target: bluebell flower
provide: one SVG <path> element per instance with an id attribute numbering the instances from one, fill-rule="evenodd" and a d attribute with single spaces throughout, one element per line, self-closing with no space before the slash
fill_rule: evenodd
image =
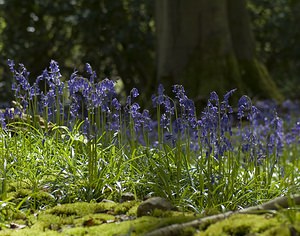
<path id="1" fill-rule="evenodd" d="M 130 108 L 130 112 L 133 118 L 135 118 L 137 115 L 140 108 L 139 104 L 137 103 L 133 103 Z"/>
<path id="2" fill-rule="evenodd" d="M 253 106 L 252 103 L 251 99 L 248 96 L 244 95 L 239 99 L 238 104 L 238 111 L 237 116 L 240 120 L 244 118 L 246 118 L 251 122 L 255 122 L 255 120 L 258 116 L 259 115 L 259 111 L 256 106 Z"/>
<path id="3" fill-rule="evenodd" d="M 297 145 L 299 144 L 300 132 L 300 123 L 299 119 L 287 134 L 286 133 L 285 140 L 287 145 L 297 144 Z"/>
<path id="4" fill-rule="evenodd" d="M 59 66 L 57 62 L 53 60 L 51 60 L 49 68 L 50 68 L 49 75 L 48 83 L 49 87 L 55 91 L 57 91 L 60 96 L 63 92 L 64 84 L 60 79 L 62 76 L 60 72 Z"/>
<path id="5" fill-rule="evenodd" d="M 93 74 L 93 71 L 91 65 L 88 63 L 86 63 L 85 66 L 86 72 L 91 75 Z"/>
<path id="6" fill-rule="evenodd" d="M 173 92 L 175 93 L 175 97 L 177 98 L 179 102 L 179 106 L 183 107 L 184 109 L 189 110 L 191 109 L 191 105 L 193 105 L 193 101 L 189 100 L 185 93 L 184 87 L 181 85 L 174 85 L 173 88 Z"/>
<path id="7" fill-rule="evenodd" d="M 109 121 L 108 122 L 107 126 L 109 131 L 120 131 L 120 123 L 119 114 L 115 113 L 113 114 L 112 114 Z"/>
<path id="8" fill-rule="evenodd" d="M 210 93 L 210 95 L 209 99 L 212 103 L 213 101 L 218 103 L 219 102 L 219 98 L 217 93 L 214 91 Z"/>
<path id="9" fill-rule="evenodd" d="M 9 59 L 8 58 L 7 63 L 11 72 L 14 72 L 16 70 L 14 68 L 15 64 L 13 60 Z"/>
<path id="10" fill-rule="evenodd" d="M 14 110 L 10 108 L 6 108 L 4 113 L 4 117 L 8 118 L 9 119 L 13 119 L 15 115 Z"/>
<path id="11" fill-rule="evenodd" d="M 152 100 L 153 106 L 156 107 L 158 105 L 160 105 L 164 103 L 165 97 L 164 92 L 165 90 L 162 84 L 159 84 L 158 89 L 158 96 L 157 96 L 153 94 L 151 98 Z"/>
<path id="12" fill-rule="evenodd" d="M 132 100 L 131 101 L 131 96 L 129 95 L 128 97 L 127 95 L 126 104 L 124 108 L 125 112 L 128 112 L 129 110 L 129 108 L 131 104 Z"/>
<path id="13" fill-rule="evenodd" d="M 132 98 L 134 98 L 138 96 L 139 94 L 137 89 L 135 88 L 133 88 L 130 92 L 130 93 L 127 97 L 125 106 L 124 108 L 125 112 L 129 112 L 130 114 L 130 111 L 131 107 L 130 109 L 132 102 Z"/>
<path id="14" fill-rule="evenodd" d="M 104 97 L 106 97 L 110 99 L 114 96 L 116 95 L 115 88 L 115 82 L 106 78 L 96 85 L 96 90 L 98 94 Z"/>
<path id="15" fill-rule="evenodd" d="M 59 66 L 57 62 L 53 60 L 50 61 L 50 67 L 49 65 L 50 71 L 50 72 L 54 77 L 59 78 L 61 77 Z"/>
<path id="16" fill-rule="evenodd" d="M 72 97 L 72 103 L 70 105 L 70 114 L 72 118 L 74 118 L 78 117 L 79 113 L 78 114 L 80 107 L 80 100 L 81 100 L 79 96 L 75 94 Z"/>
<path id="17" fill-rule="evenodd" d="M 164 92 L 165 90 L 162 84 L 159 84 L 158 89 L 158 95 L 164 95 Z"/>
<path id="18" fill-rule="evenodd" d="M 30 85 L 28 81 L 29 72 L 27 70 L 23 64 L 19 64 L 19 70 L 13 70 L 13 74 L 16 82 L 12 84 L 12 90 L 16 91 L 15 92 L 15 96 L 18 98 L 19 98 L 30 89 Z"/>
<path id="19" fill-rule="evenodd" d="M 165 114 L 167 113 L 163 113 L 162 115 L 161 113 L 160 123 L 161 127 L 164 127 L 162 128 L 167 129 L 169 127 L 170 123 L 170 118 Z"/>
<path id="20" fill-rule="evenodd" d="M 273 153 L 275 150 L 277 156 L 280 154 L 283 148 L 284 139 L 283 122 L 277 115 L 276 111 L 274 117 L 270 123 L 271 134 L 270 135 L 268 142 L 269 153 Z"/>
<path id="21" fill-rule="evenodd" d="M 257 122 L 260 115 L 260 111 L 259 108 L 258 110 L 256 106 L 252 106 L 251 109 L 251 110 L 248 114 L 247 118 L 250 122 L 251 120 L 251 122 L 254 126 L 256 122 Z"/>
<path id="22" fill-rule="evenodd" d="M 224 99 L 220 103 L 219 97 L 215 91 L 210 94 L 210 98 L 202 120 L 202 124 L 203 128 L 207 130 L 205 135 L 209 138 L 204 138 L 206 143 L 208 147 L 208 151 L 211 150 L 211 146 L 214 146 L 214 157 L 218 159 L 224 155 L 224 153 L 233 149 L 233 146 L 230 138 L 229 137 L 233 134 L 231 129 L 232 125 L 228 114 L 232 113 L 232 109 L 229 103 L 229 99 L 235 90 L 231 90 L 224 95 Z"/>
<path id="23" fill-rule="evenodd" d="M 121 109 L 121 105 L 117 98 L 113 98 L 112 103 L 113 107 L 118 111 L 122 110 Z"/>
<path id="24" fill-rule="evenodd" d="M 150 132 L 153 130 L 153 122 L 150 116 L 149 110 L 145 109 L 144 109 L 142 113 L 142 120 L 143 126 L 145 131 Z"/>
<path id="25" fill-rule="evenodd" d="M 38 76 L 35 82 L 36 86 L 39 87 L 41 82 L 44 81 L 45 84 L 43 84 L 43 86 L 47 86 L 46 85 L 49 86 L 48 83 L 50 79 L 50 77 L 48 73 L 48 70 L 46 69 L 44 70 L 43 70 L 42 74 Z M 44 93 L 48 92 L 44 90 L 43 90 Z"/>
<path id="26" fill-rule="evenodd" d="M 233 89 L 227 92 L 224 96 L 224 102 L 225 100 L 228 104 L 229 97 L 230 98 L 237 89 L 235 89 L 237 88 Z"/>
<path id="27" fill-rule="evenodd" d="M 210 130 L 212 135 L 213 134 L 216 133 L 216 130 L 218 126 L 218 108 L 208 101 L 208 105 L 207 106 L 202 113 L 201 122 L 204 129 L 204 130 L 208 131 Z"/>
<path id="28" fill-rule="evenodd" d="M 157 104 L 157 96 L 153 94 L 151 96 L 152 103 L 155 108 Z"/>
<path id="29" fill-rule="evenodd" d="M 77 86 L 76 81 L 78 76 L 77 73 L 79 71 L 74 71 L 71 75 L 69 80 L 68 83 L 68 87 L 70 94 L 71 95 L 75 94 L 77 91 Z"/>
<path id="30" fill-rule="evenodd" d="M 5 116 L 4 112 L 0 111 L 0 123 L 2 127 L 2 129 L 6 129 L 6 123 Z"/>
<path id="31" fill-rule="evenodd" d="M 198 124 L 197 120 L 198 121 L 196 117 L 197 116 L 191 116 L 188 118 L 188 122 L 190 126 L 193 130 L 197 129 Z"/>
<path id="32" fill-rule="evenodd" d="M 137 89 L 135 88 L 133 88 L 130 93 L 134 99 L 135 98 L 140 95 L 139 94 L 139 93 Z"/>
<path id="33" fill-rule="evenodd" d="M 198 134 L 199 134 L 206 150 L 207 155 L 213 154 L 215 158 L 222 157 L 226 151 L 229 151 L 233 149 L 233 146 L 229 138 L 232 134 L 231 127 L 231 122 L 228 115 L 230 112 L 228 99 L 232 92 L 227 93 L 223 101 L 220 104 L 219 98 L 216 92 L 212 92 L 208 101 L 207 106 L 204 110 L 202 114 L 201 120 L 196 123 L 199 130 Z M 210 152 L 214 151 L 214 153 Z M 197 135 L 194 136 L 197 137 Z"/>
<path id="34" fill-rule="evenodd" d="M 134 128 L 136 132 L 137 132 L 139 128 L 140 128 L 143 121 L 142 120 L 142 114 L 139 112 L 140 106 L 138 103 L 133 103 L 130 107 L 129 113 L 131 116 L 134 122 Z"/>
<path id="35" fill-rule="evenodd" d="M 173 126 L 173 128 L 175 133 L 178 134 L 183 134 L 185 127 L 185 125 L 182 119 L 181 118 L 177 118 L 173 123 L 174 128 Z"/>
<path id="36" fill-rule="evenodd" d="M 256 142 L 255 142 L 256 140 L 254 135 L 253 137 L 253 134 L 249 128 L 250 127 L 246 127 L 240 135 L 241 135 L 242 141 L 241 145 L 242 149 L 242 152 L 247 153 L 245 152 L 250 152 L 252 147 L 254 147 L 256 146 Z"/>
<path id="37" fill-rule="evenodd" d="M 169 97 L 165 97 L 163 104 L 164 104 L 165 108 L 165 112 L 170 115 L 173 115 L 175 111 L 175 108 Z"/>
<path id="38" fill-rule="evenodd" d="M 96 85 L 95 92 L 91 92 L 94 96 L 93 100 L 92 98 L 93 104 L 93 106 L 98 107 L 100 106 L 103 112 L 110 112 L 110 105 L 115 96 L 116 96 L 115 85 L 114 81 L 108 79 L 104 79 Z"/>
<path id="39" fill-rule="evenodd" d="M 171 90 L 175 93 L 175 97 L 179 100 L 184 99 L 186 99 L 185 91 L 183 86 L 181 85 L 175 84 L 177 85 L 173 85 L 173 90 Z"/>
<path id="40" fill-rule="evenodd" d="M 12 83 L 12 88 L 11 86 L 12 91 L 15 91 L 15 94 L 18 94 L 20 90 L 19 85 L 18 87 L 16 83 Z"/>
<path id="41" fill-rule="evenodd" d="M 174 114 L 175 108 L 173 104 L 174 103 L 170 101 L 172 100 L 167 96 L 163 94 L 165 90 L 162 84 L 160 84 L 158 88 L 158 94 L 157 96 L 153 94 L 151 98 L 154 107 L 160 106 L 161 110 L 160 109 L 161 115 L 165 114 L 164 117 L 170 120 L 170 116 Z"/>
<path id="42" fill-rule="evenodd" d="M 238 111 L 237 115 L 238 119 L 243 119 L 241 118 L 245 117 L 245 112 L 251 111 L 250 110 L 252 106 L 252 103 L 250 98 L 248 96 L 244 95 L 239 99 L 238 104 Z"/>
<path id="43" fill-rule="evenodd" d="M 81 112 L 80 116 L 86 109 L 94 109 L 94 107 L 98 104 L 94 104 L 97 97 L 89 81 L 86 79 L 82 77 L 77 75 L 77 71 L 74 71 L 71 76 L 69 82 L 68 80 L 68 85 L 71 101 L 71 107 L 74 102 L 73 111 L 74 116 L 76 114 L 75 109 L 77 109 L 78 113 L 81 108 Z"/>
<path id="44" fill-rule="evenodd" d="M 178 117 L 180 117 L 183 128 L 186 129 L 187 133 L 194 132 L 189 130 L 192 129 L 196 128 L 196 124 L 197 122 L 194 102 L 186 96 L 185 91 L 182 85 L 174 85 L 173 87 L 173 91 L 175 94 L 175 96 L 178 100 L 179 105 L 180 109 L 180 113 Z M 180 131 L 183 132 L 183 131 L 184 130 Z"/>
<path id="45" fill-rule="evenodd" d="M 82 129 L 83 134 L 89 137 L 90 133 L 90 120 L 89 122 L 88 118 L 85 118 L 83 125 L 83 131 Z"/>
<path id="46" fill-rule="evenodd" d="M 221 105 L 220 110 L 223 112 L 228 112 L 229 114 L 233 113 L 233 110 L 230 104 L 229 103 L 229 99 L 232 95 L 237 89 L 233 89 L 231 90 L 224 95 L 224 98 L 222 102 L 221 101 Z"/>
<path id="47" fill-rule="evenodd" d="M 29 92 L 29 100 L 33 100 L 31 99 L 38 97 L 36 96 L 40 95 L 40 89 L 36 83 L 34 83 L 33 86 L 31 86 L 28 92 Z"/>
<path id="48" fill-rule="evenodd" d="M 81 76 L 79 80 L 78 81 L 78 85 L 77 83 L 78 89 L 78 91 L 80 91 L 85 99 L 86 99 L 86 102 L 88 102 L 93 89 L 92 88 L 91 84 L 84 78 L 82 77 Z"/>
<path id="49" fill-rule="evenodd" d="M 231 129 L 232 125 L 231 124 L 227 113 L 223 113 L 225 114 L 222 114 L 221 121 L 221 125 L 220 123 L 221 129 L 221 135 L 223 135 L 226 133 L 224 132 L 229 132 L 230 135 L 232 135 L 232 131 Z"/>
<path id="50" fill-rule="evenodd" d="M 26 98 L 25 97 L 21 97 L 21 99 L 20 103 L 22 107 L 22 111 L 25 112 L 27 109 L 29 104 Z M 16 111 L 18 111 L 18 109 L 21 114 L 22 112 L 17 108 Z"/>

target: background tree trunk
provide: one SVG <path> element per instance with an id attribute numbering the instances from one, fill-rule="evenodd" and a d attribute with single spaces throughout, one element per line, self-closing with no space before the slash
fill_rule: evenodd
<path id="1" fill-rule="evenodd" d="M 268 73 L 267 69 L 256 59 L 254 47 L 255 41 L 251 31 L 249 19 L 245 0 L 156 0 L 156 9 L 157 47 L 157 77 L 159 81 L 168 86 L 176 83 L 183 84 L 188 92 L 188 95 L 192 97 L 196 100 L 205 98 L 213 90 L 221 94 L 233 88 L 238 88 L 240 94 L 247 92 L 248 95 L 255 96 L 273 98 L 282 101 L 282 97 Z"/>

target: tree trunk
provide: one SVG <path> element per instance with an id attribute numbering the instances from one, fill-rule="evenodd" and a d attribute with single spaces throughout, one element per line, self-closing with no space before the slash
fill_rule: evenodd
<path id="1" fill-rule="evenodd" d="M 247 92 L 248 95 L 282 100 L 282 97 L 275 84 L 270 77 L 266 68 L 257 60 L 254 49 L 255 41 L 251 31 L 249 19 L 245 0 L 156 0 L 157 52 L 157 75 L 158 81 L 169 86 L 176 83 L 183 84 L 191 97 L 195 99 L 204 99 L 213 90 L 221 94 L 233 88 L 238 88 L 240 94 Z"/>

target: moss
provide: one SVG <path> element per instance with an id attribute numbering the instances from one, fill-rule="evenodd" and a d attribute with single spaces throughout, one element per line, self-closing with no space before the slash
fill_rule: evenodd
<path id="1" fill-rule="evenodd" d="M 102 213 L 106 212 L 111 211 L 117 206 L 117 203 L 113 202 L 99 202 L 101 203 L 96 203 L 98 204 L 94 205 L 94 213 Z"/>
<path id="2" fill-rule="evenodd" d="M 140 204 L 136 204 L 130 208 L 127 213 L 128 216 L 136 216 L 137 212 L 137 209 L 139 205 Z"/>
<path id="3" fill-rule="evenodd" d="M 26 197 L 32 193 L 32 190 L 28 189 L 21 189 L 17 190 L 17 191 L 13 193 L 14 198 L 21 198 L 21 199 Z"/>
<path id="4" fill-rule="evenodd" d="M 43 211 L 36 215 L 32 214 L 26 217 L 19 217 L 19 220 L 14 219 L 10 222 L 29 226 L 23 229 L 5 229 L 5 225 L 3 225 L 0 235 L 22 236 L 33 235 L 47 235 L 51 236 L 60 235 L 99 235 L 100 231 L 102 236 L 121 235 L 141 235 L 159 228 L 174 224 L 178 224 L 194 220 L 200 217 L 190 213 L 186 213 L 174 211 L 154 211 L 154 215 L 137 218 L 135 216 L 138 202 L 133 201 L 120 204 L 112 202 L 90 203 L 80 202 L 72 204 L 66 204 L 54 207 L 51 209 Z M 195 232 L 200 230 L 190 227 L 182 229 L 180 235 L 188 236 L 193 235 L 208 235 L 212 236 L 217 235 L 233 235 L 237 236 L 242 235 L 261 235 L 265 236 L 278 235 L 296 235 L 300 230 L 300 225 L 297 223 L 300 219 L 300 213 L 296 214 L 292 221 L 291 221 L 286 212 L 276 214 L 279 216 L 264 215 L 244 214 L 234 215 L 222 221 L 210 225 L 201 229 L 202 232 Z M 123 213 L 116 216 L 116 212 Z"/>
<path id="5" fill-rule="evenodd" d="M 189 88 L 188 95 L 196 101 L 199 99 L 206 99 L 210 91 L 215 91 L 219 94 L 224 94 L 225 92 L 234 88 L 238 88 L 237 94 L 242 95 L 246 93 L 252 96 L 257 96 L 261 98 L 273 98 L 279 101 L 283 101 L 283 97 L 264 65 L 254 58 L 247 60 L 237 60 L 233 53 L 229 53 L 225 55 L 217 56 L 205 56 L 201 55 L 196 51 L 190 60 L 182 77 L 180 83 Z"/>
<path id="6" fill-rule="evenodd" d="M 139 203 L 138 203 L 135 201 L 127 201 L 129 202 L 124 202 L 117 205 L 116 206 L 114 209 L 114 213 L 117 214 L 126 214 L 132 207 L 136 206 L 137 209 L 137 207 Z M 137 213 L 133 214 L 136 215 L 136 214 Z"/>
<path id="7" fill-rule="evenodd" d="M 192 213 L 170 212 L 164 216 L 156 217 L 150 216 L 137 218 L 129 215 L 135 214 L 138 203 L 134 201 L 120 204 L 111 202 L 103 203 L 78 203 L 61 205 L 39 213 L 37 216 L 31 215 L 30 218 L 22 221 L 18 221 L 19 224 L 29 225 L 31 226 L 21 230 L 4 229 L 0 231 L 0 235 L 24 236 L 31 235 L 47 235 L 51 236 L 58 235 L 99 235 L 99 231 L 103 235 L 111 236 L 112 235 L 125 235 L 130 232 L 130 235 L 141 235 L 154 229 L 176 223 L 182 223 L 196 218 Z M 189 228 L 184 230 L 184 235 L 192 235 L 193 229 Z M 128 216 L 120 217 L 124 215 L 114 215 L 117 213 L 115 212 L 127 214 Z M 32 222 L 29 224 L 28 221 Z"/>
<path id="8" fill-rule="evenodd" d="M 30 180 L 26 179 L 21 180 L 23 181 L 10 181 L 8 185 L 7 191 L 10 192 L 15 192 L 20 189 L 31 189 L 31 187 Z"/>
<path id="9" fill-rule="evenodd" d="M 167 211 L 159 209 L 154 209 L 151 214 L 151 216 L 158 217 L 167 217 L 172 216 L 172 212 L 171 211 Z"/>
<path id="10" fill-rule="evenodd" d="M 204 231 L 195 235 L 200 236 L 219 236 L 221 235 L 226 236 L 232 235 L 236 236 L 249 235 L 265 235 L 263 236 L 280 235 L 284 236 L 286 235 L 290 235 L 290 227 L 283 223 L 276 217 L 270 217 L 267 215 L 260 215 L 248 214 L 250 215 L 242 214 L 238 214 L 230 217 L 229 218 L 211 225 Z M 298 232 L 296 228 L 294 229 Z"/>
<path id="11" fill-rule="evenodd" d="M 192 227 L 186 227 L 188 228 L 184 228 L 180 234 L 182 236 L 191 236 L 195 234 L 196 233 L 196 229 Z"/>
<path id="12" fill-rule="evenodd" d="M 11 191 L 7 193 L 7 198 L 8 200 L 16 205 L 20 205 L 21 208 L 24 208 L 25 205 L 28 209 L 33 208 L 37 209 L 38 208 L 45 205 L 49 206 L 53 206 L 55 204 L 56 200 L 51 194 L 46 191 L 40 190 L 33 192 L 32 189 L 26 188 L 20 188 L 16 190 L 14 186 L 19 183 L 14 183 L 12 186 L 11 184 L 9 190 Z M 25 182 L 21 184 L 25 185 Z"/>
<path id="13" fill-rule="evenodd" d="M 40 191 L 30 194 L 30 199 L 34 200 L 38 205 L 42 205 L 44 204 L 48 206 L 52 206 L 55 202 L 56 199 L 49 193 L 44 191 Z"/>
<path id="14" fill-rule="evenodd" d="M 70 204 L 65 204 L 57 206 L 45 212 L 47 213 L 60 216 L 72 216 L 70 215 L 79 216 L 83 216 L 88 214 L 97 213 L 101 213 L 109 211 L 114 209 L 114 207 L 118 205 L 117 204 L 113 202 L 90 203 L 89 203 L 85 202 L 80 202 L 76 203 Z"/>
<path id="15" fill-rule="evenodd" d="M 266 68 L 263 64 L 259 62 L 255 59 L 251 60 L 239 60 L 239 68 L 241 73 L 242 79 L 248 89 L 248 91 L 247 92 L 251 94 L 258 95 L 263 98 L 273 98 L 279 101 L 283 101 L 283 97 L 281 93 L 279 91 L 275 83 L 272 79 Z"/>
<path id="16" fill-rule="evenodd" d="M 291 229 L 288 227 L 283 225 L 279 225 L 281 226 L 274 227 L 268 230 L 261 235 L 266 236 L 285 236 L 296 235 L 300 235 L 298 234 L 293 234 L 291 233 Z"/>

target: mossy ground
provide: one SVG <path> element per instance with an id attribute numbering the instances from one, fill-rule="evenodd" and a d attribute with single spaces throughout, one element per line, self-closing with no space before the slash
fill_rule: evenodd
<path id="1" fill-rule="evenodd" d="M 23 236 L 42 235 L 101 235 L 105 236 L 138 235 L 143 235 L 146 233 L 159 228 L 177 223 L 183 223 L 201 217 L 191 212 L 168 211 L 154 210 L 151 216 L 136 217 L 137 208 L 141 202 L 139 201 L 131 201 L 120 203 L 108 201 L 97 203 L 77 202 L 77 203 L 57 205 L 44 210 L 36 211 L 29 210 L 25 211 L 13 208 L 19 203 L 20 195 L 23 199 L 26 194 L 25 191 L 16 191 L 10 206 L 9 202 L 3 202 L 1 205 L 0 235 Z M 234 235 L 238 236 L 247 235 L 263 235 L 267 236 L 276 235 L 299 235 L 300 231 L 300 211 L 299 210 L 288 210 L 276 212 L 273 214 L 268 213 L 264 214 L 236 214 L 226 219 L 210 225 L 197 229 L 189 228 L 182 231 L 184 235 L 203 236 L 221 236 Z M 44 192 L 41 192 L 41 196 L 34 194 L 39 203 L 46 201 Z"/>
<path id="2" fill-rule="evenodd" d="M 36 212 L 32 212 L 28 214 L 22 214 L 22 218 L 15 214 L 11 217 L 11 220 L 2 225 L 2 229 L 0 235 L 20 235 L 24 236 L 41 235 L 105 235 L 109 236 L 114 235 L 141 235 L 154 229 L 174 223 L 190 221 L 196 217 L 192 213 L 170 212 L 166 212 L 154 211 L 154 216 L 147 216 L 136 218 L 136 212 L 137 208 L 140 203 L 139 201 L 129 201 L 131 202 L 117 203 L 112 202 L 90 203 L 80 202 L 76 203 L 59 205 L 44 211 Z"/>
<path id="3" fill-rule="evenodd" d="M 116 235 L 142 235 L 155 229 L 172 224 L 181 223 L 195 219 L 195 215 L 191 213 L 173 212 L 155 212 L 155 216 L 147 216 L 136 218 L 136 210 L 139 202 L 133 201 L 118 204 L 113 202 L 89 203 L 81 202 L 77 203 L 60 205 L 44 211 L 32 213 L 25 216 L 20 217 L 20 214 L 15 214 L 11 221 L 1 225 L 2 229 L 0 235 L 24 236 L 41 235 L 105 235 L 109 236 Z M 276 235 L 299 235 L 292 232 L 300 232 L 300 213 L 296 213 L 292 216 L 285 213 L 279 213 L 274 215 L 266 214 L 259 215 L 251 214 L 240 214 L 234 215 L 222 221 L 215 223 L 200 231 L 188 229 L 185 235 L 205 236 L 250 235 L 263 235 L 267 236 Z"/>
<path id="4" fill-rule="evenodd" d="M 290 219 L 289 213 L 278 212 L 275 215 L 265 214 L 258 215 L 254 214 L 237 214 L 230 217 L 229 218 L 211 225 L 206 229 L 194 235 L 197 236 L 228 236 L 232 235 L 237 236 L 253 236 L 257 235 L 268 236 L 278 235 L 279 236 L 299 235 L 300 231 L 300 213 L 295 213 Z"/>

